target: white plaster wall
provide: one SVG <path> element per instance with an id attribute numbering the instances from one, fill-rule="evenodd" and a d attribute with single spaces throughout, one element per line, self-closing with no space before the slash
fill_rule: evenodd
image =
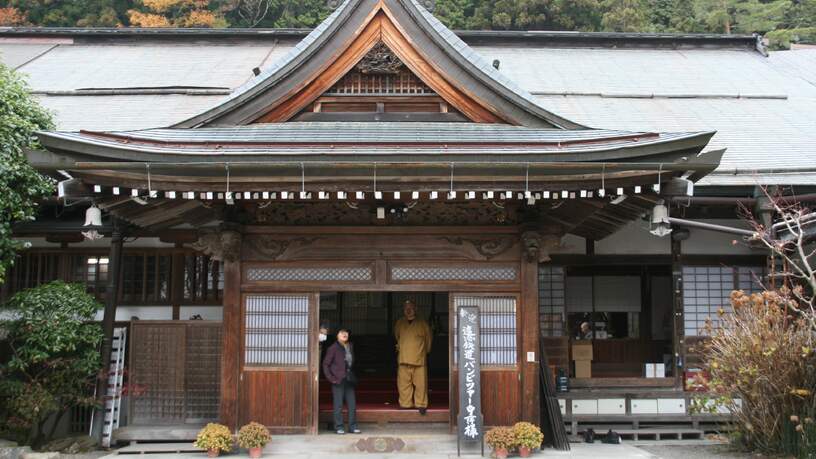
<path id="1" fill-rule="evenodd" d="M 138 317 L 139 320 L 172 320 L 172 308 L 169 306 L 118 306 L 116 312 L 116 316 L 115 320 L 123 322 L 129 321 L 134 317 Z M 96 320 L 103 320 L 103 311 L 101 308 L 97 313 Z"/>
<path id="2" fill-rule="evenodd" d="M 134 317 L 138 317 L 139 320 L 172 320 L 172 306 L 148 306 L 118 306 L 115 320 L 123 322 L 129 321 Z M 222 306 L 182 306 L 180 310 L 179 320 L 189 320 L 193 315 L 197 314 L 201 316 L 203 320 L 222 321 Z M 102 320 L 103 316 L 103 311 L 99 310 L 96 316 L 96 320 Z"/>
<path id="3" fill-rule="evenodd" d="M 647 222 L 636 221 L 629 224 L 616 233 L 595 243 L 595 253 L 607 255 L 647 255 L 670 254 L 670 236 L 661 237 L 655 236 L 649 233 Z M 733 243 L 741 240 L 740 236 L 730 234 L 690 228 L 690 237 L 682 243 L 682 253 L 692 255 L 757 255 L 763 252 L 748 247 L 743 242 Z M 700 220 L 704 222 L 738 228 L 746 229 L 747 225 L 742 220 Z"/>
<path id="4" fill-rule="evenodd" d="M 218 321 L 222 321 L 222 306 L 182 306 L 180 309 L 179 318 L 182 320 L 189 320 L 192 316 L 197 314 L 201 316 L 203 320 Z"/>

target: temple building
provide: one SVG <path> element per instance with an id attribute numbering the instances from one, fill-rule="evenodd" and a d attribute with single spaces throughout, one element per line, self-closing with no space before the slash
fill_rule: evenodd
<path id="1" fill-rule="evenodd" d="M 204 423 L 217 420 L 233 428 L 255 420 L 280 433 L 317 433 L 332 414 L 329 384 L 320 374 L 319 327 L 350 329 L 359 360 L 358 417 L 362 423 L 444 423 L 454 429 L 457 410 L 455 308 L 476 305 L 481 313 L 481 404 L 486 426 L 543 420 L 541 374 L 569 376 L 569 391 L 558 393 L 564 422 L 573 434 L 586 425 L 618 423 L 633 428 L 666 423 L 701 432 L 728 415 L 695 414 L 686 381 L 701 364 L 691 346 L 702 337 L 705 320 L 727 305 L 731 289 L 758 290 L 766 268 L 766 253 L 740 241 L 747 232 L 739 209 L 767 218 L 762 187 L 778 187 L 807 201 L 815 198 L 816 49 L 768 53 L 756 36 L 524 32 L 451 32 L 417 0 L 346 0 L 315 30 L 0 29 L 0 60 L 28 75 L 33 93 L 56 114 L 57 130 L 38 133 L 43 150 L 27 152 L 34 167 L 59 179 L 59 198 L 44 204 L 40 218 L 14 230 L 33 247 L 21 252 L 1 296 L 56 279 L 81 282 L 107 306 L 99 319 L 122 339 L 128 391 L 117 412 L 119 441 L 189 435 Z M 393 326 L 410 298 L 433 330 L 433 347 L 428 357 L 430 402 L 427 414 L 397 409 Z M 103 220 L 83 226 L 98 208 Z"/>

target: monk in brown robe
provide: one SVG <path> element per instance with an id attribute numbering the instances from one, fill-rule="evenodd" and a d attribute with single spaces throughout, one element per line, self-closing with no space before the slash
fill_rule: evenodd
<path id="1" fill-rule="evenodd" d="M 418 408 L 420 413 L 425 415 L 428 404 L 427 375 L 426 355 L 431 351 L 432 336 L 429 324 L 423 319 L 416 317 L 416 306 L 413 301 L 407 300 L 404 305 L 404 317 L 399 319 L 394 326 L 394 335 L 397 343 L 398 361 L 397 383 L 399 394 L 399 403 L 402 408 Z"/>

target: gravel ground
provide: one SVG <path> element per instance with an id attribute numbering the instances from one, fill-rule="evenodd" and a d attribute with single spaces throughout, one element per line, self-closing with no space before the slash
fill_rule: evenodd
<path id="1" fill-rule="evenodd" d="M 650 445 L 648 446 L 639 446 L 638 448 L 648 452 L 661 459 L 733 459 L 740 458 L 763 459 L 767 459 L 767 456 L 734 451 L 727 445 L 693 445 L 673 446 Z"/>

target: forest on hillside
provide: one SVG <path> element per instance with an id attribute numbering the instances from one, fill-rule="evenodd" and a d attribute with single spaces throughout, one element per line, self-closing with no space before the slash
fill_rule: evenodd
<path id="1" fill-rule="evenodd" d="M 449 27 L 455 29 L 508 30 L 544 30 L 707 33 L 760 33 L 768 36 L 775 47 L 785 47 L 791 42 L 816 42 L 816 0 L 435 0 L 434 14 Z M 328 0 L 0 0 L 0 26 L 94 27 L 245 27 L 312 28 L 331 12 Z"/>

